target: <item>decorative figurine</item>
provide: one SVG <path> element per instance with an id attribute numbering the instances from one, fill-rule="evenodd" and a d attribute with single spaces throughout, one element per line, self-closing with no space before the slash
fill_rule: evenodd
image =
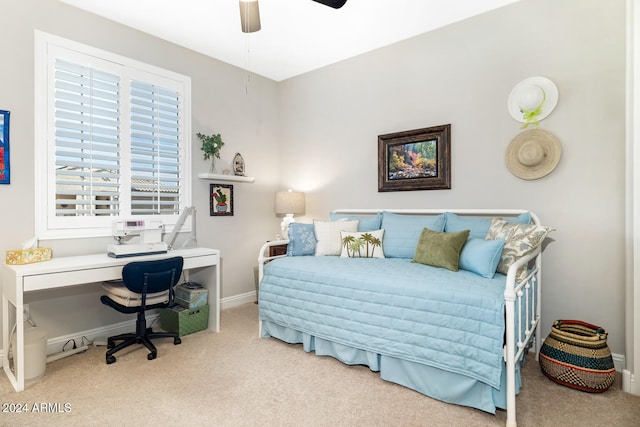
<path id="1" fill-rule="evenodd" d="M 245 174 L 245 163 L 243 158 L 240 153 L 236 153 L 233 159 L 233 164 L 232 162 L 233 167 L 234 175 L 239 176 L 244 176 Z"/>

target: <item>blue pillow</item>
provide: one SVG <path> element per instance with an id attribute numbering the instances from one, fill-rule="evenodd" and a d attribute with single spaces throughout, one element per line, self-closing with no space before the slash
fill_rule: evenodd
<path id="1" fill-rule="evenodd" d="M 500 260 L 505 241 L 504 239 L 488 240 L 481 238 L 469 237 L 464 245 L 460 254 L 459 265 L 460 268 L 477 274 L 486 278 L 493 278 L 496 272 L 497 267 Z"/>
<path id="2" fill-rule="evenodd" d="M 289 225 L 288 237 L 289 241 L 286 254 L 288 256 L 297 256 L 314 255 L 317 242 L 315 235 L 313 224 L 298 223 L 294 222 Z"/>
<path id="3" fill-rule="evenodd" d="M 406 258 L 413 259 L 418 241 L 424 228 L 427 228 L 433 231 L 442 232 L 444 229 L 445 218 L 444 214 L 436 215 L 428 215 L 398 214 L 385 211 L 382 216 L 382 221 L 381 228 L 385 230 L 383 244 L 383 250 L 386 258 Z"/>
<path id="4" fill-rule="evenodd" d="M 382 214 L 379 212 L 374 215 L 367 215 L 363 216 L 351 215 L 335 213 L 331 212 L 330 215 L 330 221 L 345 220 L 359 220 L 358 232 L 375 231 L 381 228 L 380 226 L 382 217 Z"/>
<path id="5" fill-rule="evenodd" d="M 492 219 L 491 217 L 469 216 L 457 215 L 450 212 L 445 212 L 446 218 L 444 232 L 457 232 L 466 230 L 470 230 L 469 236 L 484 239 L 490 227 Z M 526 212 L 515 217 L 507 217 L 503 219 L 512 223 L 530 224 L 531 220 L 530 212 Z"/>

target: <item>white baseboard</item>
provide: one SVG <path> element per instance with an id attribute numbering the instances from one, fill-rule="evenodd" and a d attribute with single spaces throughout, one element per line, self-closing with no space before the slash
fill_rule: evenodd
<path id="1" fill-rule="evenodd" d="M 635 374 L 632 372 L 625 369 L 622 373 L 622 390 L 627 393 L 640 396 L 640 382 L 636 381 Z"/>
<path id="2" fill-rule="evenodd" d="M 241 294 L 226 298 L 222 298 L 220 302 L 221 304 L 221 310 L 230 308 L 248 303 L 257 301 L 257 296 L 255 291 L 251 291 L 244 294 Z"/>
<path id="3" fill-rule="evenodd" d="M 69 350 L 73 349 L 73 341 L 75 341 L 77 348 L 83 344 L 88 344 L 97 339 L 106 339 L 107 337 L 129 332 L 135 330 L 135 319 L 130 320 L 70 334 L 47 339 L 47 355 L 58 353 L 64 350 Z M 256 292 L 252 291 L 247 293 L 221 299 L 220 304 L 222 310 L 248 303 L 257 301 Z M 147 319 L 148 325 L 152 325 L 160 315 L 158 313 L 147 315 Z M 2 367 L 3 356 L 3 351 L 0 349 L 0 367 Z M 83 336 L 85 340 L 83 343 Z"/>
<path id="4" fill-rule="evenodd" d="M 89 344 L 98 339 L 107 338 L 107 337 L 130 332 L 135 331 L 136 319 L 121 322 L 96 328 L 67 335 L 52 338 L 47 340 L 47 354 L 53 354 L 65 350 L 73 349 L 73 341 L 80 347 L 83 343 L 83 337 L 86 339 L 84 344 Z M 159 313 L 146 315 L 147 325 L 153 325 L 155 321 L 159 318 Z"/>
<path id="5" fill-rule="evenodd" d="M 623 372 L 625 367 L 625 355 L 622 354 L 612 353 L 612 356 L 615 368 L 617 372 Z"/>

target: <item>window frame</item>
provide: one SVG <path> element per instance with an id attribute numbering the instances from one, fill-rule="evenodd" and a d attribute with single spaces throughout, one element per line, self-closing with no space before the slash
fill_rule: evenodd
<path id="1" fill-rule="evenodd" d="M 159 219 L 170 229 L 176 222 L 181 211 L 191 205 L 191 79 L 187 76 L 93 47 L 35 30 L 35 112 L 34 152 L 35 196 L 35 231 L 39 239 L 56 239 L 111 236 L 111 224 L 116 218 Z M 125 174 L 131 174 L 130 162 L 131 131 L 130 126 L 131 112 L 130 92 L 132 79 L 178 90 L 182 94 L 181 103 L 180 144 L 181 157 L 179 212 L 174 215 L 147 215 L 93 216 L 89 217 L 75 216 L 62 219 L 55 215 L 56 184 L 55 173 L 55 131 L 53 74 L 55 70 L 55 58 L 73 61 L 74 57 L 78 64 L 94 66 L 102 71 L 115 72 L 120 76 L 120 140 L 123 163 L 129 166 L 121 171 Z M 122 191 L 122 202 L 127 209 L 131 207 L 131 191 Z M 190 231 L 190 225 L 186 223 L 182 231 Z"/>

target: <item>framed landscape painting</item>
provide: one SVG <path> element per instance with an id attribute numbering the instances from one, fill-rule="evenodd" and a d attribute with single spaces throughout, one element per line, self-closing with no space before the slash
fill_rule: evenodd
<path id="1" fill-rule="evenodd" d="M 451 189 L 450 168 L 450 124 L 401 132 L 378 136 L 378 192 L 445 189 Z"/>
<path id="2" fill-rule="evenodd" d="M 9 135 L 9 124 L 10 112 L 5 110 L 0 110 L 0 184 L 10 184 L 10 168 Z"/>

